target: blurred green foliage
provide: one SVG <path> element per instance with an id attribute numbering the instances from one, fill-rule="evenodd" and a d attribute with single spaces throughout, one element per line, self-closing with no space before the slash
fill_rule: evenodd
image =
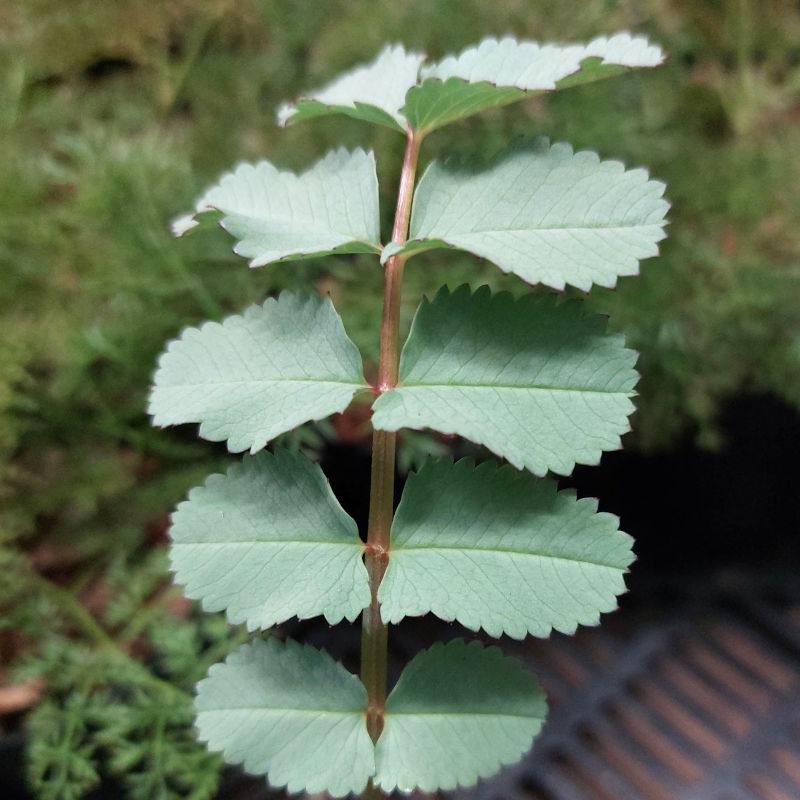
<path id="1" fill-rule="evenodd" d="M 719 443 L 715 418 L 723 400 L 741 390 L 771 391 L 800 406 L 800 10 L 787 0 L 586 0 L 576 8 L 559 0 L 319 0 L 114 0 L 7 0 L 0 8 L 0 301 L 4 333 L 0 346 L 0 618 L 20 675 L 41 675 L 49 686 L 30 720 L 30 778 L 42 797 L 79 797 L 103 775 L 121 778 L 130 798 L 209 797 L 219 764 L 194 743 L 186 724 L 189 693 L 203 666 L 240 635 L 190 609 L 174 610 L 175 595 L 163 586 L 165 512 L 225 456 L 195 442 L 194 431 L 153 432 L 143 412 L 149 377 L 164 340 L 203 318 L 219 318 L 281 288 L 328 290 L 368 360 L 375 358 L 382 277 L 375 259 L 342 257 L 249 270 L 220 234 L 199 233 L 177 243 L 169 237 L 167 222 L 188 208 L 203 187 L 239 160 L 266 157 L 285 168 L 302 169 L 333 146 L 368 146 L 378 151 L 385 231 L 404 143 L 400 136 L 341 117 L 280 131 L 273 122 L 277 104 L 374 55 L 386 41 L 400 41 L 438 57 L 494 33 L 539 39 L 580 40 L 626 28 L 649 34 L 671 55 L 668 65 L 498 110 L 433 134 L 424 147 L 423 160 L 442 152 L 492 152 L 513 136 L 540 133 L 641 166 L 668 183 L 672 225 L 660 259 L 644 262 L 641 279 L 623 279 L 617 291 L 596 291 L 589 299 L 642 352 L 639 408 L 630 445 L 663 449 L 687 432 L 709 447 Z M 419 255 L 406 269 L 405 323 L 424 292 L 467 281 L 522 291 L 520 282 L 460 253 Z M 403 457 L 406 465 L 427 445 L 414 435 Z M 304 447 L 334 434 L 326 429 L 301 434 Z"/>

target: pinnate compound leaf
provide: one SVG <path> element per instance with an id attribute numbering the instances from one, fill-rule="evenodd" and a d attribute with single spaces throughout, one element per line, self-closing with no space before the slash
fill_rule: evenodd
<path id="1" fill-rule="evenodd" d="M 576 463 L 597 464 L 603 451 L 618 448 L 633 406 L 631 399 L 637 378 L 634 351 L 625 348 L 623 336 L 607 334 L 605 317 L 585 314 L 579 302 L 558 304 L 556 297 L 528 295 L 515 301 L 508 293 L 493 295 L 486 286 L 472 294 L 466 285 L 453 292 L 443 288 L 431 302 L 422 301 L 401 356 L 398 387 L 382 394 L 374 403 L 373 426 L 383 430 L 430 428 L 443 433 L 459 435 L 483 445 L 518 468 L 526 468 L 541 477 L 549 470 L 568 475 Z"/>
<path id="2" fill-rule="evenodd" d="M 608 513 L 598 513 L 595 499 L 577 499 L 573 491 L 558 492 L 555 481 L 535 479 L 531 474 L 487 461 L 476 468 L 470 460 L 430 462 L 408 478 L 392 527 L 392 549 L 387 571 L 378 590 L 382 618 L 389 623 L 430 612 L 447 621 L 456 620 L 473 631 L 482 628 L 492 636 L 508 635 L 521 640 L 526 634 L 547 637 L 553 629 L 572 634 L 578 624 L 597 624 L 600 613 L 615 609 L 617 595 L 625 591 L 624 573 L 632 561 L 631 538 L 618 530 L 618 518 Z"/>
<path id="3" fill-rule="evenodd" d="M 629 68 L 658 66 L 664 58 L 660 48 L 651 44 L 644 37 L 633 37 L 626 32 L 609 37 L 599 37 L 586 44 L 560 45 L 517 40 L 511 37 L 501 39 L 487 38 L 456 56 L 449 56 L 437 63 L 423 66 L 421 70 L 421 84 L 410 89 L 402 111 L 414 129 L 426 132 L 489 108 L 507 104 L 524 98 L 532 92 L 549 91 L 618 74 Z"/>
<path id="4" fill-rule="evenodd" d="M 359 66 L 343 74 L 324 88 L 299 99 L 293 103 L 281 106 L 278 112 L 278 122 L 282 126 L 323 115 L 340 113 L 372 123 L 384 125 L 404 133 L 408 124 L 400 111 L 409 88 L 417 83 L 420 66 L 424 58 L 422 54 L 414 52 L 406 52 L 402 44 L 385 47 L 371 63 Z"/>
<path id="5" fill-rule="evenodd" d="M 226 610 L 231 624 L 246 622 L 248 629 L 267 628 L 295 616 L 303 619 L 323 614 L 331 625 L 344 618 L 353 621 L 370 600 L 367 572 L 362 560 L 363 548 L 355 523 L 338 504 L 321 469 L 304 456 L 277 449 L 274 455 L 266 451 L 232 466 L 225 475 L 211 475 L 204 486 L 193 489 L 172 517 L 170 558 L 177 583 L 185 585 L 187 598 L 200 599 L 206 611 Z"/>
<path id="6" fill-rule="evenodd" d="M 241 765 L 250 774 L 265 774 L 274 787 L 286 786 L 289 792 L 329 792 L 334 798 L 362 791 L 374 770 L 374 749 L 365 726 L 366 692 L 361 682 L 326 654 L 310 646 L 270 638 L 247 644 L 232 653 L 224 663 L 212 666 L 206 679 L 199 683 L 195 703 L 199 736 L 214 751 L 222 751 L 227 762 Z"/>
<path id="7" fill-rule="evenodd" d="M 394 790 L 409 791 L 417 787 L 429 792 L 473 785 L 479 778 L 491 776 L 504 765 L 516 762 L 525 753 L 540 730 L 547 711 L 545 695 L 534 677 L 518 660 L 503 656 L 498 648 L 456 640 L 445 645 L 440 643 L 421 653 L 408 665 L 387 700 L 385 726 L 376 746 L 376 784 L 388 792 Z"/>
<path id="8" fill-rule="evenodd" d="M 414 198 L 409 241 L 404 247 L 393 245 L 384 250 L 383 260 L 398 252 L 412 252 L 439 247 L 456 247 L 492 261 L 505 272 L 513 273 L 532 284 L 541 283 L 559 290 L 569 284 L 587 292 L 593 283 L 612 288 L 620 276 L 637 275 L 639 260 L 659 254 L 657 243 L 664 238 L 665 215 L 670 205 L 663 199 L 664 183 L 649 180 L 645 169 L 626 170 L 619 161 L 601 161 L 593 152 L 574 152 L 568 144 L 550 145 L 546 138 L 514 146 L 501 154 L 488 169 L 478 172 L 462 165 L 434 162 L 421 179 Z"/>
<path id="9" fill-rule="evenodd" d="M 371 63 L 359 66 L 343 74 L 322 89 L 281 106 L 278 112 L 278 124 L 285 125 L 329 114 L 340 113 L 369 122 L 386 126 L 405 133 L 408 125 L 423 133 L 489 108 L 520 100 L 533 92 L 549 91 L 614 75 L 631 68 L 656 66 L 664 61 L 662 51 L 644 38 L 622 33 L 609 37 L 599 37 L 586 44 L 560 45 L 517 40 L 511 37 L 500 39 L 488 38 L 456 55 L 432 64 L 424 64 L 424 55 L 414 52 L 406 52 L 402 45 L 386 46 Z"/>
<path id="10" fill-rule="evenodd" d="M 198 200 L 194 213 L 173 222 L 173 234 L 180 236 L 198 225 L 197 216 L 206 215 L 215 221 L 221 219 L 221 226 L 238 240 L 233 249 L 237 254 L 250 259 L 250 267 L 256 267 L 279 261 L 288 261 L 336 253 L 374 253 L 380 250 L 378 187 L 373 154 L 358 149 L 351 153 L 342 148 L 328 154 L 307 171 L 299 175 L 279 170 L 265 160 L 255 164 L 241 164 L 232 172 L 225 175 Z"/>
<path id="11" fill-rule="evenodd" d="M 364 383 L 360 353 L 348 337 L 329 298 L 305 297 L 284 292 L 276 299 L 270 298 L 262 305 L 253 305 L 242 314 L 229 317 L 221 323 L 211 322 L 184 330 L 179 339 L 171 341 L 160 357 L 148 406 L 155 425 L 162 426 L 194 422 L 200 423 L 199 435 L 211 441 L 227 441 L 231 453 L 250 449 L 254 454 L 274 437 L 310 420 L 319 419 L 344 410 Z"/>

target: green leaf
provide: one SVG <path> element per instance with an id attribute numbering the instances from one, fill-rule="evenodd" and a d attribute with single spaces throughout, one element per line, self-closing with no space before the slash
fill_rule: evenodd
<path id="1" fill-rule="evenodd" d="M 487 286 L 472 293 L 465 285 L 454 292 L 442 288 L 432 302 L 422 301 L 401 356 L 398 387 L 382 394 L 374 404 L 373 426 L 382 430 L 431 428 L 442 433 L 457 434 L 483 445 L 521 469 L 543 475 L 549 470 L 568 475 L 576 463 L 597 464 L 603 450 L 617 449 L 634 407 L 630 399 L 638 376 L 633 368 L 637 353 L 624 347 L 624 337 L 606 333 L 606 318 L 584 313 L 580 302 L 558 304 L 554 296 L 527 295 L 515 301 L 507 292 L 492 296 Z"/>
<path id="2" fill-rule="evenodd" d="M 380 251 L 378 187 L 373 154 L 358 149 L 351 153 L 341 148 L 329 153 L 306 172 L 299 175 L 279 170 L 265 160 L 255 164 L 242 164 L 222 178 L 198 200 L 194 214 L 180 218 L 173 223 L 173 234 L 180 236 L 198 225 L 197 216 L 204 215 L 215 221 L 221 219 L 221 226 L 237 239 L 234 251 L 250 260 L 251 268 L 279 261 L 289 261 L 335 253 L 372 253 Z"/>
<path id="3" fill-rule="evenodd" d="M 592 152 L 574 152 L 568 144 L 550 145 L 546 138 L 512 147 L 501 154 L 488 169 L 478 172 L 462 164 L 433 162 L 420 181 L 414 199 L 409 242 L 404 246 L 393 245 L 384 250 L 382 261 L 399 252 L 412 252 L 441 247 L 456 247 L 492 261 L 505 272 L 513 273 L 532 284 L 541 283 L 561 291 L 567 283 L 587 292 L 593 283 L 609 288 L 616 286 L 618 276 L 637 275 L 639 260 L 657 255 L 669 204 L 663 199 L 664 183 L 649 180 L 645 169 L 626 170 L 619 161 L 602 161 Z"/>
<path id="4" fill-rule="evenodd" d="M 286 786 L 289 792 L 328 792 L 335 797 L 362 791 L 374 770 L 374 750 L 365 726 L 366 692 L 361 682 L 326 654 L 310 646 L 269 638 L 247 644 L 228 656 L 225 662 L 211 667 L 208 677 L 199 683 L 195 704 L 200 740 L 208 742 L 209 750 L 223 752 L 226 762 L 242 765 L 251 774 L 265 774 L 274 787 Z"/>
<path id="5" fill-rule="evenodd" d="M 443 81 L 435 78 L 426 80 L 409 91 L 402 112 L 407 115 L 412 128 L 422 133 L 427 133 L 451 122 L 459 120 L 490 108 L 505 105 L 525 98 L 526 92 L 517 88 L 500 86 L 486 82 L 470 83 L 459 77 L 452 77 Z"/>
<path id="6" fill-rule="evenodd" d="M 439 62 L 425 65 L 423 54 L 405 51 L 402 45 L 386 46 L 372 62 L 346 72 L 322 89 L 281 106 L 278 112 L 278 124 L 285 125 L 329 114 L 342 113 L 361 120 L 386 126 L 405 133 L 408 125 L 423 133 L 489 108 L 520 100 L 533 92 L 548 91 L 611 76 L 635 67 L 654 67 L 663 62 L 662 51 L 644 38 L 622 33 L 609 37 L 599 37 L 587 44 L 561 45 L 522 41 L 509 37 L 501 39 L 487 38 L 456 56 L 449 56 Z"/>
<path id="7" fill-rule="evenodd" d="M 422 84 L 409 90 L 402 112 L 416 130 L 426 132 L 489 108 L 507 104 L 524 98 L 532 92 L 550 91 L 618 74 L 628 68 L 657 66 L 664 60 L 661 50 L 641 37 L 632 37 L 627 32 L 608 37 L 600 37 L 585 45 L 540 44 L 532 41 L 518 41 L 510 36 L 502 39 L 487 38 L 456 56 L 449 56 L 436 64 L 423 66 L 421 72 Z"/>
<path id="8" fill-rule="evenodd" d="M 299 99 L 293 103 L 281 106 L 278 112 L 278 121 L 281 126 L 328 114 L 341 113 L 372 123 L 384 125 L 404 133 L 407 126 L 406 120 L 400 112 L 408 89 L 417 83 L 420 65 L 425 57 L 421 53 L 407 52 L 401 44 L 385 47 L 371 63 L 357 67 L 343 74 L 324 88 Z"/>
<path id="9" fill-rule="evenodd" d="M 516 762 L 525 753 L 540 730 L 547 712 L 546 699 L 534 676 L 517 660 L 503 656 L 498 648 L 455 640 L 445 645 L 439 643 L 418 655 L 406 668 L 387 700 L 385 726 L 376 746 L 377 775 L 374 782 L 387 792 L 394 790 L 409 791 L 417 787 L 427 792 L 473 785 L 479 778 L 491 776 L 504 765 Z"/>
<path id="10" fill-rule="evenodd" d="M 186 328 L 179 339 L 170 342 L 159 360 L 148 407 L 155 426 L 165 426 L 199 421 L 199 435 L 211 441 L 228 440 L 228 449 L 235 453 L 249 448 L 254 454 L 274 437 L 308 420 L 319 419 L 344 410 L 357 390 L 364 387 L 361 359 L 356 346 L 350 341 L 329 298 L 305 297 L 284 292 L 276 299 L 270 298 L 262 305 L 253 305 L 242 314 L 229 317 L 221 323 L 208 322 L 197 328 Z"/>
<path id="11" fill-rule="evenodd" d="M 295 616 L 303 619 L 323 614 L 331 625 L 345 617 L 352 622 L 371 601 L 367 573 L 362 560 L 363 548 L 355 523 L 338 504 L 321 469 L 308 458 L 279 449 L 273 455 L 266 451 L 232 466 L 225 475 L 211 475 L 204 486 L 191 490 L 188 500 L 180 504 L 172 519 L 170 556 L 176 582 L 185 585 L 188 598 L 201 599 L 206 611 L 226 610 L 230 623 L 246 622 L 248 629 L 267 628 Z"/>
<path id="12" fill-rule="evenodd" d="M 597 624 L 600 613 L 616 609 L 616 596 L 625 591 L 624 574 L 633 559 L 630 537 L 618 531 L 618 518 L 608 513 L 598 513 L 595 499 L 576 499 L 574 491 L 557 492 L 557 483 L 487 461 L 476 468 L 471 461 L 430 461 L 408 479 L 392 527 L 392 547 L 388 568 L 379 588 L 382 620 L 391 623 L 430 612 L 447 621 L 456 620 L 473 631 L 482 628 L 491 636 L 507 635 L 521 640 L 526 634 L 547 637 L 553 629 L 573 634 L 578 624 Z"/>
<path id="13" fill-rule="evenodd" d="M 190 697 L 180 694 L 169 698 L 140 686 L 111 686 L 103 690 L 93 689 L 88 721 L 97 751 L 103 754 L 103 774 L 111 776 L 125 788 L 119 794 L 127 800 L 166 800 L 182 798 L 186 800 L 207 800 L 216 793 L 222 766 L 220 755 L 210 753 L 197 740 L 191 725 L 194 716 Z"/>

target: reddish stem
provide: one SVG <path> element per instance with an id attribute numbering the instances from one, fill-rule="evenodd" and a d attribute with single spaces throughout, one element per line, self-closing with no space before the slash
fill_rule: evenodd
<path id="1" fill-rule="evenodd" d="M 386 697 L 388 626 L 382 621 L 377 596 L 379 586 L 388 565 L 394 494 L 396 433 L 376 430 L 373 434 L 373 446 L 368 533 L 365 560 L 370 586 L 371 604 L 362 614 L 362 651 L 361 678 L 368 693 L 367 727 L 372 740 L 376 742 L 382 730 Z M 396 255 L 388 259 L 385 268 L 383 314 L 380 337 L 380 358 L 377 390 L 379 394 L 397 386 L 399 359 L 399 322 L 403 272 L 406 256 Z M 406 241 L 421 137 L 409 130 L 401 176 L 391 242 L 402 244 Z M 363 798 L 381 796 L 370 784 Z"/>

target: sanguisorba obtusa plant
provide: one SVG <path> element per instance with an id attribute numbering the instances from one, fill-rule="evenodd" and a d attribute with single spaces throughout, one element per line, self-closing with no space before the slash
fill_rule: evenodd
<path id="1" fill-rule="evenodd" d="M 423 299 L 399 354 L 399 309 L 405 261 L 421 251 L 452 246 L 480 256 L 531 285 L 588 290 L 638 272 L 638 260 L 656 255 L 665 222 L 664 186 L 639 170 L 543 139 L 518 142 L 478 169 L 451 160 L 433 161 L 414 188 L 419 148 L 429 132 L 486 109 L 663 61 L 661 50 L 625 33 L 568 46 L 492 38 L 433 64 L 398 45 L 278 112 L 283 126 L 337 112 L 391 128 L 407 138 L 391 241 L 381 244 L 374 154 L 336 149 L 299 176 L 265 162 L 237 166 L 199 199 L 194 213 L 174 223 L 178 235 L 209 219 L 219 221 L 252 267 L 334 253 L 372 253 L 385 276 L 378 384 L 367 386 L 360 357 L 329 298 L 284 293 L 224 320 L 186 329 L 160 356 L 149 405 L 156 426 L 198 422 L 200 436 L 250 454 L 190 493 L 171 519 L 171 561 L 176 581 L 208 611 L 225 610 L 230 621 L 261 631 L 291 618 L 323 615 L 330 624 L 362 617 L 362 664 L 359 678 L 313 646 L 258 636 L 211 669 L 196 691 L 197 729 L 210 748 L 288 791 L 378 797 L 395 789 L 432 791 L 470 785 L 522 757 L 543 725 L 547 701 L 533 674 L 497 648 L 458 639 L 431 647 L 411 660 L 387 698 L 387 625 L 426 612 L 493 636 L 541 636 L 597 623 L 601 613 L 614 610 L 632 555 L 630 537 L 618 530 L 618 519 L 546 477 L 549 472 L 568 475 L 576 464 L 597 464 L 603 451 L 618 448 L 633 408 L 636 354 L 606 328 L 606 320 L 543 290 L 519 298 L 464 286 Z M 320 468 L 301 454 L 263 450 L 270 440 L 297 425 L 343 411 L 361 389 L 375 394 L 370 512 L 366 544 L 332 493 Z M 508 462 L 431 460 L 409 477 L 394 516 L 395 433 L 404 427 L 465 436 Z"/>

